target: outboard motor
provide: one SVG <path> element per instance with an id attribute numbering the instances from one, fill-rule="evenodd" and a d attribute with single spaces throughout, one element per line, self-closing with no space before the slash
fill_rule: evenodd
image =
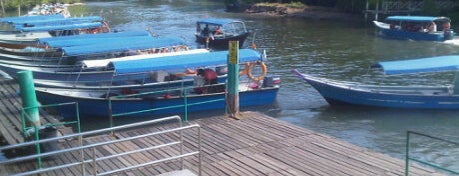
<path id="1" fill-rule="evenodd" d="M 454 33 L 452 29 L 448 29 L 444 31 L 444 40 L 450 40 L 454 38 Z"/>
<path id="2" fill-rule="evenodd" d="M 278 77 L 276 77 L 268 75 L 268 76 L 265 77 L 263 81 L 262 87 L 274 87 L 274 86 L 279 84 L 280 82 L 280 78 Z"/>

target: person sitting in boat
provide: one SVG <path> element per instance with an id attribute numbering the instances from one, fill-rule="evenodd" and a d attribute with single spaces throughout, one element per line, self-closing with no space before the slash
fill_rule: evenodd
<path id="1" fill-rule="evenodd" d="M 428 32 L 436 32 L 437 31 L 437 27 L 435 23 L 436 22 L 431 22 L 427 29 L 428 29 Z"/>
<path id="2" fill-rule="evenodd" d="M 220 26 L 216 26 L 215 30 L 214 31 L 214 35 L 218 35 L 222 34 L 222 31 Z"/>
<path id="3" fill-rule="evenodd" d="M 445 31 L 450 29 L 450 22 L 447 22 L 443 23 L 442 27 L 443 29 L 441 30 Z"/>
<path id="4" fill-rule="evenodd" d="M 197 76 L 204 79 L 204 86 L 202 87 L 196 88 L 195 91 L 197 93 L 205 94 L 206 93 L 213 93 L 217 92 L 215 87 L 214 86 L 210 86 L 208 85 L 218 84 L 217 79 L 217 73 L 212 69 L 198 69 L 197 72 Z"/>
<path id="5" fill-rule="evenodd" d="M 202 31 L 201 34 L 203 36 L 209 36 L 210 30 L 209 31 L 209 26 L 207 23 L 205 27 Z"/>

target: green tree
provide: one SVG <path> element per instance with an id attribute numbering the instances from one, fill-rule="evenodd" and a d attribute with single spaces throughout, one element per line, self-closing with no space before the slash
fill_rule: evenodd
<path id="1" fill-rule="evenodd" d="M 430 16 L 438 16 L 440 12 L 440 8 L 439 10 L 436 4 L 433 0 L 424 0 L 423 3 L 422 10 L 422 14 Z"/>

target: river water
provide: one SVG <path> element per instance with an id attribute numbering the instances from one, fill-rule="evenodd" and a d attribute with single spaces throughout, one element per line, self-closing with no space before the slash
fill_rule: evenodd
<path id="1" fill-rule="evenodd" d="M 180 36 L 193 48 L 199 47 L 194 41 L 195 20 L 208 17 L 241 19 L 245 21 L 248 28 L 255 32 L 255 38 L 250 37 L 247 43 L 254 41 L 260 49 L 266 50 L 268 57 L 267 63 L 270 74 L 282 77 L 282 85 L 275 105 L 250 110 L 258 110 L 273 117 L 308 129 L 327 134 L 362 147 L 403 159 L 405 155 L 406 133 L 409 130 L 436 136 L 459 142 L 459 111 L 429 110 L 407 110 L 368 108 L 344 106 L 331 106 L 310 86 L 292 74 L 290 70 L 294 68 L 308 74 L 340 80 L 379 84 L 380 83 L 398 85 L 417 84 L 428 85 L 449 83 L 454 75 L 448 73 L 425 75 L 395 76 L 388 77 L 376 72 L 369 70 L 369 66 L 377 61 L 396 60 L 453 54 L 459 53 L 459 46 L 440 43 L 391 40 L 382 39 L 376 36 L 375 30 L 371 23 L 357 22 L 339 22 L 328 20 L 316 20 L 270 17 L 255 14 L 233 13 L 225 12 L 222 2 L 199 0 L 163 0 L 154 2 L 142 3 L 134 1 L 90 2 L 83 6 L 70 7 L 73 15 L 101 15 L 107 20 L 112 29 L 125 30 L 149 29 L 161 36 Z M 445 167 L 459 170 L 458 147 L 414 136 L 411 148 L 414 155 L 422 159 L 438 163 Z"/>

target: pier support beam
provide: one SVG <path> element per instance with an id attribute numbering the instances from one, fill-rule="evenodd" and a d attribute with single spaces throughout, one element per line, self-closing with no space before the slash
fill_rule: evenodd
<path id="1" fill-rule="evenodd" d="M 41 125 L 39 115 L 38 102 L 36 98 L 35 90 L 34 86 L 33 77 L 32 71 L 31 71 L 25 70 L 27 71 L 22 71 L 18 72 L 19 85 L 22 103 L 23 108 L 32 107 L 34 108 L 28 108 L 25 112 L 27 116 L 27 118 L 33 126 L 38 127 Z"/>
<path id="2" fill-rule="evenodd" d="M 238 90 L 239 84 L 239 60 L 238 56 L 239 50 L 239 41 L 230 41 L 229 44 L 228 65 L 228 69 L 227 98 L 227 104 L 228 108 L 229 116 L 233 118 L 239 119 L 241 118 L 239 112 L 239 88 Z"/>

